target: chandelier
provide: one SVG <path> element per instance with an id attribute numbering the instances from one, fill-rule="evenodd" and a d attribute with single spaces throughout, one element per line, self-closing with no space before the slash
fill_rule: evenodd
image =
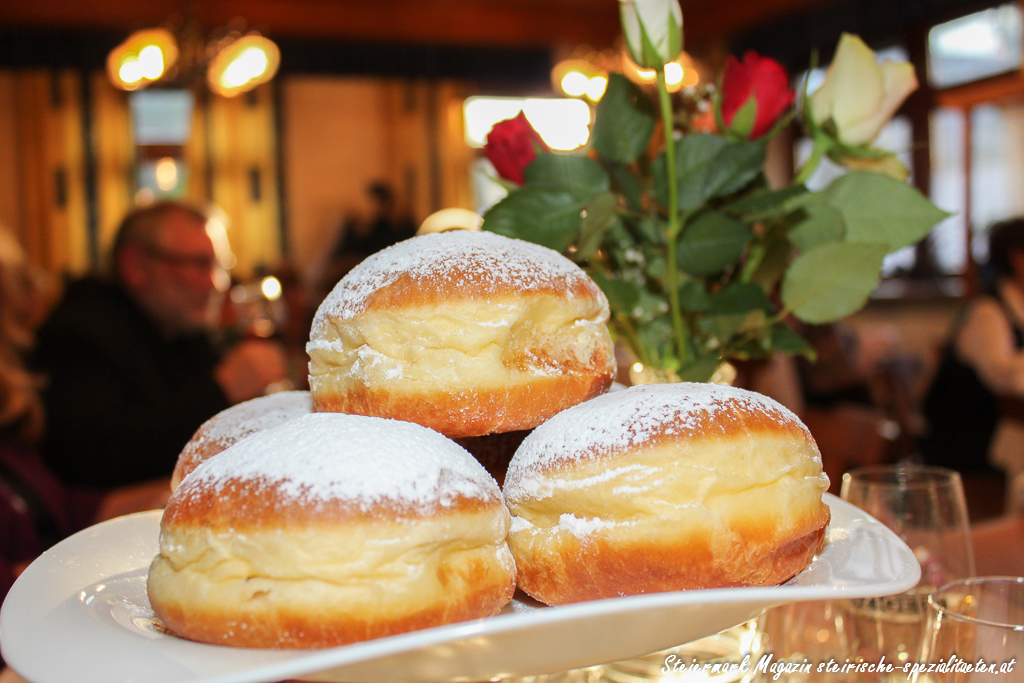
<path id="1" fill-rule="evenodd" d="M 279 67 L 280 53 L 277 44 L 255 31 L 246 31 L 243 23 L 239 20 L 219 31 L 214 38 L 207 40 L 195 21 L 181 22 L 177 29 L 162 27 L 144 29 L 134 32 L 110 52 L 107 59 L 108 77 L 115 87 L 128 91 L 138 90 L 157 82 L 176 83 L 195 88 L 202 81 L 214 93 L 227 97 L 238 95 L 272 79 Z"/>

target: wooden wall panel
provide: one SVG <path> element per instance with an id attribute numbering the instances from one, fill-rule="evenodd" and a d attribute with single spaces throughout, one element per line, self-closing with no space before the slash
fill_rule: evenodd
<path id="1" fill-rule="evenodd" d="M 82 113 L 83 80 L 79 72 L 32 70 L 8 73 L 4 78 L 6 93 L 10 99 L 4 109 L 11 132 L 9 139 L 12 146 L 4 155 L 13 165 L 13 172 L 6 175 L 8 185 L 2 193 L 7 208 L 5 212 L 11 228 L 21 240 L 30 259 L 52 274 L 82 274 L 91 267 L 88 239 L 88 216 L 85 180 L 86 174 L 84 132 Z"/>
<path id="2" fill-rule="evenodd" d="M 237 260 L 234 273 L 239 277 L 248 278 L 261 268 L 275 268 L 281 261 L 276 128 L 271 86 L 267 85 L 239 97 L 227 98 L 212 96 L 207 100 L 208 130 L 207 146 L 211 175 L 210 199 L 229 216 L 228 235 Z"/>

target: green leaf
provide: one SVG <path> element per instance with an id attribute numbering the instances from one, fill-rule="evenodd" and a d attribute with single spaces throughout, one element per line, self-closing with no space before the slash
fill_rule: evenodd
<path id="1" fill-rule="evenodd" d="M 851 314 L 862 308 L 879 281 L 882 263 L 888 247 L 877 244 L 826 243 L 813 248 L 795 258 L 783 281 L 781 290 L 782 300 L 798 319 L 815 324 L 831 322 Z"/>
<path id="2" fill-rule="evenodd" d="M 678 187 L 679 207 L 683 211 L 699 207 L 709 199 L 731 193 L 745 186 L 761 174 L 765 159 L 765 146 L 763 142 L 732 141 L 718 135 L 704 134 L 689 134 L 676 141 L 676 163 Z M 667 180 L 665 156 L 663 152 L 655 161 L 652 170 L 654 175 L 656 196 L 663 205 L 667 203 Z"/>
<path id="3" fill-rule="evenodd" d="M 680 197 L 688 196 L 687 204 L 693 206 L 700 205 L 704 174 L 716 155 L 729 144 L 727 140 L 717 135 L 690 134 L 675 143 L 677 177 Z M 653 161 L 652 170 L 655 182 L 655 192 L 658 202 L 663 205 L 668 205 L 667 174 L 667 156 L 663 152 Z"/>
<path id="4" fill-rule="evenodd" d="M 659 282 L 663 282 L 667 273 L 667 260 L 664 254 L 664 250 L 659 250 L 647 248 L 644 249 L 645 257 L 645 272 L 651 278 Z"/>
<path id="5" fill-rule="evenodd" d="M 663 245 L 666 243 L 665 230 L 665 225 L 661 220 L 651 217 L 643 217 L 635 223 L 639 237 L 645 242 L 652 245 Z"/>
<path id="6" fill-rule="evenodd" d="M 600 246 L 606 234 L 618 219 L 617 210 L 617 197 L 610 192 L 602 192 L 595 195 L 585 206 L 579 229 L 579 240 L 574 258 L 580 261 L 587 261 Z"/>
<path id="7" fill-rule="evenodd" d="M 820 201 L 808 201 L 800 212 L 801 216 L 788 231 L 788 237 L 795 246 L 802 251 L 806 251 L 820 244 L 842 241 L 846 233 L 842 214 L 832 206 Z"/>
<path id="8" fill-rule="evenodd" d="M 572 197 L 567 191 L 549 187 L 528 185 L 519 188 L 508 195 L 487 211 L 484 217 L 483 229 L 542 245 L 564 253 L 577 238 L 580 224 L 580 215 L 583 205 Z"/>
<path id="9" fill-rule="evenodd" d="M 631 170 L 622 164 L 610 163 L 608 167 L 608 171 L 613 189 L 621 194 L 625 199 L 629 208 L 633 211 L 639 211 L 643 203 L 642 190 L 639 179 Z"/>
<path id="10" fill-rule="evenodd" d="M 663 298 L 646 289 L 639 289 L 635 310 L 633 311 L 634 317 L 646 320 L 651 320 L 659 318 L 663 318 L 667 307 Z"/>
<path id="11" fill-rule="evenodd" d="M 803 185 L 785 187 L 777 190 L 765 190 L 746 195 L 724 206 L 722 210 L 734 215 L 738 214 L 743 215 L 748 222 L 754 222 L 774 219 L 793 210 L 795 201 L 809 193 Z"/>
<path id="12" fill-rule="evenodd" d="M 790 242 L 773 234 L 764 238 L 764 254 L 757 268 L 750 278 L 750 282 L 759 285 L 764 292 L 772 291 L 784 275 L 789 265 L 792 250 Z"/>
<path id="13" fill-rule="evenodd" d="M 679 301 L 681 308 L 685 311 L 701 312 L 706 311 L 711 307 L 711 296 L 704 287 L 697 280 L 688 280 L 679 287 Z"/>
<path id="14" fill-rule="evenodd" d="M 566 190 L 578 201 L 585 201 L 597 193 L 606 192 L 610 189 L 610 181 L 607 174 L 599 163 L 592 159 L 584 156 L 548 153 L 544 153 L 537 156 L 524 172 L 526 183 L 533 185 L 550 185 Z"/>
<path id="15" fill-rule="evenodd" d="M 709 315 L 701 321 L 701 327 L 709 337 L 718 340 L 722 345 L 727 346 L 732 338 L 746 325 L 752 313 L 748 312 Z"/>
<path id="16" fill-rule="evenodd" d="M 771 348 L 786 355 L 802 355 L 811 360 L 815 360 L 816 352 L 810 343 L 785 323 L 779 322 L 770 329 L 770 340 Z"/>
<path id="17" fill-rule="evenodd" d="M 674 345 L 674 335 L 672 327 L 665 317 L 637 321 L 636 326 L 636 332 L 640 343 L 648 352 L 650 362 L 655 363 L 660 367 L 667 369 L 674 369 L 679 364 L 672 349 Z"/>
<path id="18" fill-rule="evenodd" d="M 685 227 L 678 244 L 677 254 L 679 267 L 686 272 L 696 275 L 707 276 L 716 274 L 737 261 L 752 238 L 752 234 L 745 224 L 720 212 L 708 211 L 700 215 Z"/>
<path id="19" fill-rule="evenodd" d="M 710 166 L 705 181 L 705 191 L 708 197 L 720 196 L 739 190 L 760 175 L 763 169 L 766 157 L 766 145 L 762 142 L 744 142 L 732 142 L 717 155 Z"/>
<path id="20" fill-rule="evenodd" d="M 936 207 L 915 188 L 882 174 L 867 172 L 852 172 L 839 177 L 821 193 L 823 199 L 840 212 L 846 225 L 846 242 L 885 244 L 889 253 L 917 242 L 925 236 L 935 224 L 950 215 Z"/>
<path id="21" fill-rule="evenodd" d="M 729 127 L 730 132 L 743 139 L 748 139 L 756 121 L 757 109 L 757 100 L 755 96 L 751 95 L 743 105 L 737 110 Z"/>
<path id="22" fill-rule="evenodd" d="M 609 306 L 612 311 L 624 313 L 630 315 L 636 307 L 638 298 L 638 291 L 636 287 L 618 278 L 612 278 L 599 271 L 589 271 L 589 274 L 605 295 L 609 302 Z"/>
<path id="23" fill-rule="evenodd" d="M 624 164 L 632 163 L 647 149 L 657 122 L 651 102 L 641 89 L 622 75 L 613 73 L 609 77 L 608 86 L 597 107 L 592 134 L 594 148 L 603 159 Z"/>
<path id="24" fill-rule="evenodd" d="M 708 382 L 712 377 L 719 366 L 721 361 L 717 353 L 712 353 L 700 356 L 689 364 L 679 370 L 678 375 L 681 381 L 690 382 Z"/>
<path id="25" fill-rule="evenodd" d="M 755 284 L 736 282 L 730 284 L 710 297 L 710 305 L 707 311 L 707 316 L 702 323 L 704 329 L 712 336 L 726 345 L 735 334 L 745 329 L 754 329 L 764 325 L 766 311 L 771 311 L 772 305 L 762 289 Z"/>
<path id="26" fill-rule="evenodd" d="M 759 286 L 750 283 L 734 282 L 712 295 L 710 301 L 709 313 L 716 314 L 723 314 L 746 313 L 753 310 L 770 311 L 773 307 L 764 292 Z"/>

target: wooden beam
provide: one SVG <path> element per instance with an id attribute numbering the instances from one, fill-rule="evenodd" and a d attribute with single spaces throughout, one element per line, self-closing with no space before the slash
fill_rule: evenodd
<path id="1" fill-rule="evenodd" d="M 243 18 L 249 26 L 273 36 L 329 38 L 367 41 L 506 46 L 530 46 L 590 44 L 600 48 L 610 45 L 619 34 L 618 2 L 611 0 L 585 3 L 577 0 L 375 0 L 207 0 L 192 5 L 195 19 L 207 30 L 223 27 L 236 18 Z M 21 26 L 125 30 L 160 24 L 183 13 L 188 4 L 173 0 L 95 0 L 85 3 L 75 0 L 53 0 L 40 3 L 16 2 L 0 3 L 0 26 Z"/>

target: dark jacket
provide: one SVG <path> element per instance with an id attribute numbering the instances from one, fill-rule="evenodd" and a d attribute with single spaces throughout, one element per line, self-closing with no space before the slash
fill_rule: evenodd
<path id="1" fill-rule="evenodd" d="M 90 278 L 70 285 L 64 297 L 39 332 L 32 367 L 45 376 L 43 395 L 47 425 L 42 447 L 43 458 L 55 474 L 67 484 L 104 490 L 170 475 L 181 450 L 201 423 L 229 405 L 212 372 L 220 357 L 207 336 L 167 339 L 139 306 L 118 286 Z"/>

